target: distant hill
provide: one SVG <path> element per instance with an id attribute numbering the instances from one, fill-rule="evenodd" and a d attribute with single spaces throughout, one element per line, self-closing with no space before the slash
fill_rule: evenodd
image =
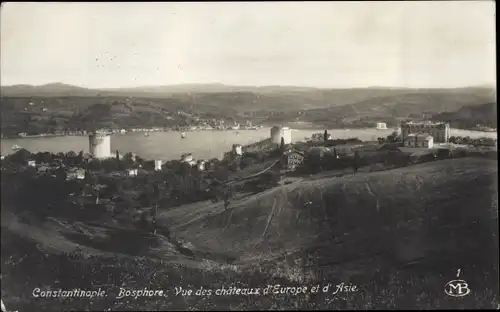
<path id="1" fill-rule="evenodd" d="M 496 102 L 496 95 L 494 90 L 489 88 L 465 88 L 461 89 L 417 89 L 394 93 L 389 95 L 374 97 L 349 104 L 299 111 L 294 111 L 269 118 L 269 121 L 283 121 L 290 120 L 317 123 L 327 126 L 344 126 L 349 125 L 372 126 L 377 122 L 385 122 L 389 125 L 395 125 L 400 119 L 409 118 L 427 118 L 433 115 L 454 111 L 462 107 L 473 107 L 482 105 L 489 102 Z M 477 119 L 484 119 L 481 114 Z"/>
<path id="2" fill-rule="evenodd" d="M 434 115 L 431 119 L 438 121 L 446 121 L 450 123 L 452 127 L 461 128 L 474 128 L 478 124 L 489 127 L 497 128 L 497 103 L 492 102 L 474 106 L 466 106 L 462 107 L 458 110 L 453 112 L 446 112 Z"/>
<path id="3" fill-rule="evenodd" d="M 111 89 L 90 89 L 58 83 L 54 83 L 40 86 L 20 85 L 2 87 L 1 92 L 2 132 L 9 133 L 47 131 L 64 128 L 117 127 L 161 126 L 186 125 L 190 121 L 169 119 L 179 110 L 207 118 L 219 118 L 240 121 L 249 119 L 258 123 L 282 123 L 300 121 L 331 127 L 344 127 L 373 126 L 374 122 L 396 123 L 400 118 L 420 116 L 424 113 L 432 115 L 455 111 L 461 108 L 496 102 L 495 89 L 484 87 L 449 89 L 420 89 L 375 87 L 351 89 L 325 89 L 304 87 L 282 86 L 251 87 L 243 86 L 231 86 L 220 84 L 193 84 Z"/>
<path id="4" fill-rule="evenodd" d="M 25 97 L 40 96 L 49 97 L 72 96 L 95 96 L 99 93 L 95 90 L 93 90 L 76 86 L 60 83 L 52 83 L 48 84 L 36 86 L 32 85 L 24 85 L 2 86 L 0 92 L 2 97 Z"/>

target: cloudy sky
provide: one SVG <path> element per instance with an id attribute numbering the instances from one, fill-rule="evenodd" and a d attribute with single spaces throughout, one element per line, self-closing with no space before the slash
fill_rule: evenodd
<path id="1" fill-rule="evenodd" d="M 0 22 L 0 81 L 2 85 L 60 82 L 88 87 L 118 87 L 188 83 L 220 83 L 238 85 L 289 85 L 339 88 L 373 86 L 450 87 L 473 85 L 495 84 L 495 5 L 493 1 L 460 1 L 430 2 L 345 2 L 165 3 L 2 3 Z"/>

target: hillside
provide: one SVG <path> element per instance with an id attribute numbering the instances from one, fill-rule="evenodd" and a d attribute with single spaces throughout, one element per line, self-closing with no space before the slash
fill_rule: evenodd
<path id="1" fill-rule="evenodd" d="M 81 87 L 60 83 L 49 83 L 51 84 L 39 85 L 38 86 L 32 85 L 22 85 L 2 86 L 0 92 L 2 97 L 31 97 L 35 96 L 50 97 L 78 96 L 95 96 L 99 93 L 97 91 Z"/>
<path id="2" fill-rule="evenodd" d="M 318 125 L 332 127 L 345 127 L 372 126 L 376 122 L 385 121 L 390 125 L 402 118 L 420 116 L 424 113 L 434 115 L 439 113 L 456 111 L 462 107 L 470 107 L 496 101 L 494 89 L 485 88 L 439 89 L 370 88 L 358 89 L 323 89 L 292 87 L 245 87 L 218 85 L 190 85 L 147 87 L 124 89 L 95 90 L 60 84 L 51 84 L 42 86 L 19 86 L 2 87 L 1 109 L 2 117 L 2 133 L 9 135 L 21 132 L 34 133 L 76 128 L 90 130 L 96 127 L 113 127 L 122 128 L 152 126 L 184 126 L 190 123 L 189 119 L 175 116 L 178 110 L 207 119 L 215 118 L 241 122 L 249 118 L 256 123 L 265 123 L 308 122 Z"/>
<path id="3" fill-rule="evenodd" d="M 274 116 L 268 119 L 273 121 L 284 120 L 291 120 L 316 123 L 328 126 L 350 125 L 371 126 L 377 122 L 385 122 L 389 125 L 395 125 L 400 119 L 409 118 L 422 118 L 423 114 L 427 115 L 434 115 L 446 112 L 452 112 L 462 107 L 473 107 L 489 103 L 496 102 L 496 97 L 495 93 L 492 89 L 482 88 L 467 88 L 463 89 L 433 90 L 432 89 L 412 90 L 402 94 L 396 94 L 371 98 L 346 105 L 333 106 L 326 108 L 309 109 L 301 112 L 297 111 L 288 113 L 281 116 Z M 479 115 L 476 119 L 486 120 L 483 115 Z"/>
<path id="4" fill-rule="evenodd" d="M 419 308 L 438 307 L 454 309 L 497 307 L 498 302 L 498 251 L 497 166 L 494 160 L 464 158 L 434 162 L 387 171 L 299 182 L 274 188 L 263 193 L 233 202 L 225 213 L 222 203 L 197 203 L 162 212 L 157 221 L 169 225 L 176 239 L 182 240 L 193 256 L 181 256 L 164 243 L 144 242 L 142 248 L 150 251 L 134 257 L 122 251 L 113 254 L 99 248 L 95 241 L 102 240 L 103 230 L 98 232 L 89 225 L 62 225 L 53 220 L 43 226 L 29 225 L 8 221 L 2 211 L 2 297 L 11 308 L 29 310 L 36 300 L 30 295 L 33 287 L 87 288 L 91 282 L 100 285 L 111 284 L 110 293 L 117 293 L 117 280 L 124 287 L 141 289 L 147 285 L 152 289 L 167 289 L 171 295 L 161 298 L 147 298 L 115 300 L 113 294 L 108 298 L 88 300 L 37 300 L 38 311 L 52 311 L 56 306 L 60 309 L 139 309 L 144 310 L 171 309 L 215 309 L 338 308 Z M 175 286 L 211 289 L 224 286 L 257 287 L 276 284 L 289 286 L 337 283 L 342 282 L 359 286 L 360 292 L 333 296 L 328 294 L 287 296 L 230 296 L 184 297 L 172 295 Z M 463 273 L 461 277 L 474 286 L 472 295 L 459 300 L 443 295 L 443 285 L 455 278 L 458 267 Z M 86 256 L 59 256 L 54 250 L 74 250 L 76 245 Z M 71 231 L 94 238 L 86 241 L 63 233 L 68 226 Z M 60 286 L 53 286 L 56 279 Z M 127 245 L 133 245 L 127 237 Z"/>
<path id="5" fill-rule="evenodd" d="M 33 287 L 87 288 L 90 283 L 98 285 L 117 285 L 117 279 L 123 287 L 141 289 L 147 285 L 152 289 L 166 289 L 170 295 L 166 297 L 115 300 L 113 295 L 107 298 L 88 300 L 37 300 L 38 311 L 53 311 L 56 306 L 60 309 L 183 309 L 220 309 L 333 308 L 418 308 L 439 307 L 456 309 L 497 307 L 498 302 L 498 212 L 496 204 L 496 162 L 484 159 L 462 158 L 418 165 L 377 173 L 362 173 L 345 177 L 303 181 L 275 188 L 260 194 L 233 202 L 225 213 L 221 203 L 210 204 L 202 203 L 187 205 L 160 214 L 158 222 L 170 226 L 176 238 L 184 241 L 192 256 L 179 255 L 159 234 L 156 242 L 144 242 L 141 246 L 144 251 L 135 256 L 123 251 L 108 252 L 97 244 L 109 231 L 82 224 L 62 224 L 56 220 L 43 225 L 30 225 L 9 221 L 2 212 L 2 298 L 11 308 L 27 310 L 35 302 L 31 294 Z M 237 296 L 180 297 L 172 293 L 175 286 L 211 289 L 236 285 L 246 287 L 279 284 L 289 286 L 329 283 L 336 284 L 342 282 L 359 286 L 361 291 L 350 294 L 338 294 L 334 303 L 330 294 L 288 296 L 284 295 L 255 297 Z M 461 277 L 474 286 L 472 295 L 459 300 L 443 295 L 444 284 L 455 278 L 458 267 L 463 273 Z M 75 252 L 72 257 L 57 253 L 63 250 Z M 116 294 L 117 288 L 102 286 L 112 294 Z M 126 243 L 131 247 L 133 235 L 129 232 Z M 79 239 L 74 235 L 68 235 L 67 231 L 78 232 Z"/>
<path id="6" fill-rule="evenodd" d="M 327 242 L 342 241 L 346 232 L 351 234 L 350 240 L 368 232 L 372 234 L 370 246 L 375 253 L 378 248 L 388 248 L 395 252 L 395 261 L 410 261 L 399 248 L 411 248 L 403 245 L 403 236 L 408 236 L 421 246 L 414 257 L 426 257 L 439 250 L 447 250 L 451 253 L 458 252 L 447 238 L 433 233 L 439 230 L 439 225 L 458 226 L 478 220 L 484 228 L 480 232 L 496 233 L 495 224 L 491 222 L 491 197 L 495 194 L 496 164 L 489 160 L 466 158 L 429 163 L 381 172 L 355 175 L 339 178 L 306 181 L 277 188 L 233 206 L 229 216 L 222 218 L 215 207 L 203 208 L 210 216 L 199 215 L 193 220 L 189 209 L 181 208 L 164 214 L 165 222 L 182 238 L 196 245 L 223 252 L 237 253 L 241 261 L 260 260 L 259 255 L 283 254 L 304 248 L 312 249 Z M 476 244 L 467 246 L 462 241 L 462 252 L 469 252 L 467 248 L 475 248 Z M 385 245 L 391 240 L 390 246 L 382 246 L 375 242 L 383 240 Z M 326 261 L 331 255 L 325 254 L 320 257 Z M 221 223 L 221 219 L 227 219 L 226 223 Z M 407 228 L 399 232 L 398 227 Z M 439 237 L 445 239 L 441 243 Z M 303 204 L 312 201 L 310 205 Z M 395 231 L 401 235 L 394 235 Z"/>
<path id="7" fill-rule="evenodd" d="M 465 106 L 456 111 L 437 114 L 432 117 L 433 120 L 439 120 L 446 121 L 450 122 L 451 126 L 457 128 L 474 128 L 478 124 L 494 128 L 497 128 L 497 104 L 492 102 L 476 106 Z"/>

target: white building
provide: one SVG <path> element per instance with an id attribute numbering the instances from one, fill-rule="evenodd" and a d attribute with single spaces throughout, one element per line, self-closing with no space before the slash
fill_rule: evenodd
<path id="1" fill-rule="evenodd" d="M 35 160 L 29 160 L 28 162 L 28 166 L 35 167 L 36 165 Z"/>
<path id="2" fill-rule="evenodd" d="M 242 145 L 238 144 L 234 144 L 232 148 L 233 153 L 236 155 L 242 155 L 243 151 L 242 153 Z"/>
<path id="3" fill-rule="evenodd" d="M 130 176 L 137 176 L 138 174 L 138 169 L 128 169 L 127 173 L 129 177 Z"/>
<path id="4" fill-rule="evenodd" d="M 156 171 L 160 171 L 162 170 L 162 166 L 163 164 L 162 160 L 155 160 L 155 169 Z"/>
<path id="5" fill-rule="evenodd" d="M 324 132 L 319 132 L 317 133 L 313 133 L 311 138 L 313 142 L 314 141 L 324 141 Z M 331 134 L 327 133 L 327 140 L 331 140 L 332 138 Z"/>
<path id="6" fill-rule="evenodd" d="M 439 122 L 431 122 L 427 121 L 423 122 L 401 122 L 401 130 L 402 138 L 403 142 L 406 142 L 410 134 L 427 134 L 432 136 L 435 143 L 448 143 L 450 135 L 450 127 L 449 123 Z"/>
<path id="7" fill-rule="evenodd" d="M 270 136 L 272 143 L 279 144 L 281 144 L 281 138 L 283 138 L 285 144 L 291 144 L 292 140 L 292 138 L 291 129 L 287 127 L 282 127 L 274 126 L 276 127 L 272 127 L 270 132 L 271 132 Z"/>
<path id="8" fill-rule="evenodd" d="M 376 129 L 379 130 L 386 130 L 387 128 L 387 127 L 386 123 L 379 122 L 381 123 L 377 123 Z"/>
<path id="9" fill-rule="evenodd" d="M 206 161 L 204 160 L 199 160 L 197 163 L 197 167 L 199 171 L 204 171 L 206 168 Z"/>
<path id="10" fill-rule="evenodd" d="M 94 158 L 102 159 L 111 157 L 111 147 L 110 143 L 111 139 L 110 135 L 100 132 L 96 132 L 96 133 L 89 135 L 89 150 Z"/>
<path id="11" fill-rule="evenodd" d="M 184 162 L 190 164 L 192 166 L 196 165 L 196 162 L 193 157 L 191 153 L 186 153 L 188 154 L 183 154 L 181 157 L 181 162 Z"/>
<path id="12" fill-rule="evenodd" d="M 406 147 L 425 148 L 433 148 L 433 144 L 434 144 L 432 135 L 426 134 L 421 134 L 413 133 L 408 135 L 404 143 Z"/>
<path id="13" fill-rule="evenodd" d="M 85 170 L 81 168 L 71 168 L 67 173 L 67 180 L 77 180 L 75 179 L 81 180 L 85 179 Z"/>

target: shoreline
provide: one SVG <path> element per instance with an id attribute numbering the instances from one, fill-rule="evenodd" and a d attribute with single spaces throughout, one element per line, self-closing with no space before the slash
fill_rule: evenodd
<path id="1" fill-rule="evenodd" d="M 44 138 L 63 137 L 84 136 L 88 135 L 74 134 L 37 134 L 39 135 L 11 136 L 2 136 L 1 139 L 12 140 L 35 138 Z M 216 129 L 186 130 L 182 132 L 215 132 L 256 131 L 271 128 L 270 126 L 266 126 L 259 129 L 225 129 L 227 130 Z M 326 131 L 345 130 L 347 131 L 352 130 L 367 130 L 388 131 L 397 129 L 397 127 L 389 128 L 385 129 L 381 129 L 362 127 L 351 127 L 347 128 L 327 128 Z M 303 127 L 291 127 L 291 131 L 318 131 L 320 130 L 324 131 L 326 127 L 312 127 L 307 126 Z M 170 130 L 168 131 L 129 131 L 123 134 L 121 133 L 110 133 L 110 135 L 125 135 L 131 133 L 139 133 L 162 132 L 174 132 L 178 130 Z M 461 131 L 469 131 L 477 133 L 497 133 L 497 131 L 487 131 L 476 129 L 470 129 L 452 128 L 450 129 Z"/>

